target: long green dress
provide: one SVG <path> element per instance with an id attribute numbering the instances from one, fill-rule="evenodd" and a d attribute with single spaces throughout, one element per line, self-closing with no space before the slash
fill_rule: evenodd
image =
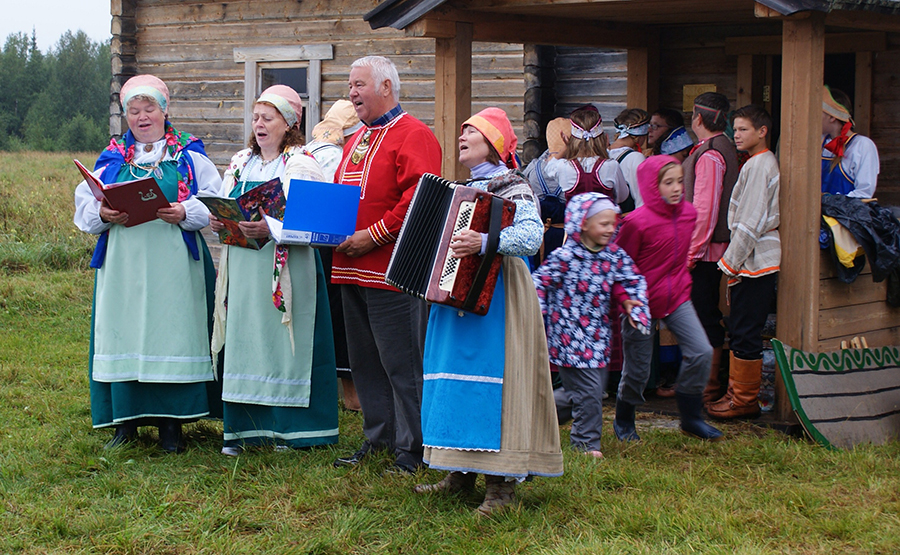
<path id="1" fill-rule="evenodd" d="M 273 305 L 272 288 L 275 244 L 271 241 L 260 250 L 228 246 L 227 262 L 228 266 L 227 309 L 224 356 L 223 400 L 224 408 L 224 438 L 226 447 L 245 447 L 251 445 L 285 445 L 296 448 L 337 443 L 338 438 L 337 387 L 334 348 L 328 299 L 322 263 L 315 249 L 301 246 L 288 247 L 288 263 L 292 287 L 292 329 L 282 324 L 282 313 Z M 230 193 L 233 198 L 263 182 L 238 182 Z M 290 344 L 293 331 L 293 350 Z"/>
<path id="2" fill-rule="evenodd" d="M 92 318 L 89 371 L 92 423 L 95 428 L 115 426 L 134 419 L 138 425 L 151 424 L 159 417 L 189 421 L 216 414 L 218 401 L 208 395 L 215 387 L 208 344 L 212 286 L 214 270 L 208 250 L 199 232 L 195 232 L 202 255 L 200 260 L 194 260 L 185 244 L 180 227 L 156 219 L 133 227 L 115 225 L 110 228 L 106 255 L 102 265 L 96 272 Z M 166 161 L 159 165 L 163 177 L 157 179 L 166 198 L 173 203 L 178 197 L 176 161 Z M 127 166 L 122 166 L 117 181 L 133 179 Z"/>

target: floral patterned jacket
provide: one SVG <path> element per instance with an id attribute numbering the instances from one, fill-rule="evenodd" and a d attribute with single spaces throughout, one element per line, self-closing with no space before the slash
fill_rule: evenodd
<path id="1" fill-rule="evenodd" d="M 584 193 L 572 198 L 566 209 L 565 227 L 568 237 L 564 245 L 550 253 L 544 263 L 534 271 L 532 275 L 540 302 L 547 332 L 550 361 L 559 366 L 582 368 L 605 368 L 608 364 L 612 338 L 609 311 L 614 283 L 620 283 L 629 298 L 643 302 L 645 306 L 635 309 L 641 322 L 649 324 L 646 293 L 646 281 L 638 272 L 632 260 L 624 250 L 612 243 L 598 252 L 591 252 L 581 243 L 581 229 L 590 205 L 603 195 L 596 193 Z"/>

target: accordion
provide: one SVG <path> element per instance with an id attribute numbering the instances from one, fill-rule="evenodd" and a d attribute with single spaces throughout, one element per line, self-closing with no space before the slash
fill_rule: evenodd
<path id="1" fill-rule="evenodd" d="M 515 203 L 476 188 L 460 185 L 431 174 L 424 174 L 419 182 L 400 230 L 386 273 L 386 282 L 403 292 L 434 303 L 447 305 L 480 315 L 487 314 L 500 268 L 502 255 L 497 254 L 500 230 L 512 224 L 515 211 Z M 449 245 L 453 236 L 466 229 L 489 234 L 484 255 L 472 255 L 461 258 L 453 257 Z"/>

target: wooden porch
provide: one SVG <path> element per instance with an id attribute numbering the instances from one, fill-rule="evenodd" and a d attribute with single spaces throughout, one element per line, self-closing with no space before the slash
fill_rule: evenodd
<path id="1" fill-rule="evenodd" d="M 894 189 L 900 175 L 900 152 L 894 148 L 900 89 L 894 82 L 900 62 L 900 7 L 886 0 L 866 3 L 817 0 L 387 0 L 365 17 L 373 28 L 388 26 L 406 30 L 407 35 L 435 39 L 435 132 L 444 150 L 444 175 L 455 179 L 465 175 L 455 156 L 458 125 L 472 113 L 472 43 L 483 41 L 618 48 L 627 50 L 627 106 L 654 109 L 661 105 L 681 105 L 682 86 L 692 83 L 714 83 L 737 107 L 753 102 L 766 105 L 777 119 L 781 173 L 781 236 L 784 252 L 779 280 L 777 337 L 787 344 L 808 351 L 836 349 L 842 339 L 866 334 L 870 345 L 900 344 L 900 311 L 884 303 L 883 286 L 863 276 L 850 286 L 837 283 L 819 251 L 821 120 L 821 103 L 826 53 L 844 53 L 853 59 L 854 107 L 859 131 L 874 137 L 883 155 L 878 193 L 882 200 L 900 199 L 900 188 Z M 776 392 L 776 418 L 784 423 L 794 419 L 779 375 Z"/>

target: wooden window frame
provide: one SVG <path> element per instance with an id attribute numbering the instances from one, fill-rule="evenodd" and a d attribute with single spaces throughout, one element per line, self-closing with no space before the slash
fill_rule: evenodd
<path id="1" fill-rule="evenodd" d="M 321 61 L 333 59 L 333 45 L 327 44 L 274 47 L 255 47 L 233 48 L 234 62 L 244 64 L 244 143 L 248 141 L 251 133 L 252 115 L 252 108 L 258 93 L 257 89 L 260 77 L 260 69 L 268 67 L 307 67 L 307 87 L 308 99 L 305 111 L 306 125 L 306 142 L 312 141 L 312 128 L 321 118 Z"/>

